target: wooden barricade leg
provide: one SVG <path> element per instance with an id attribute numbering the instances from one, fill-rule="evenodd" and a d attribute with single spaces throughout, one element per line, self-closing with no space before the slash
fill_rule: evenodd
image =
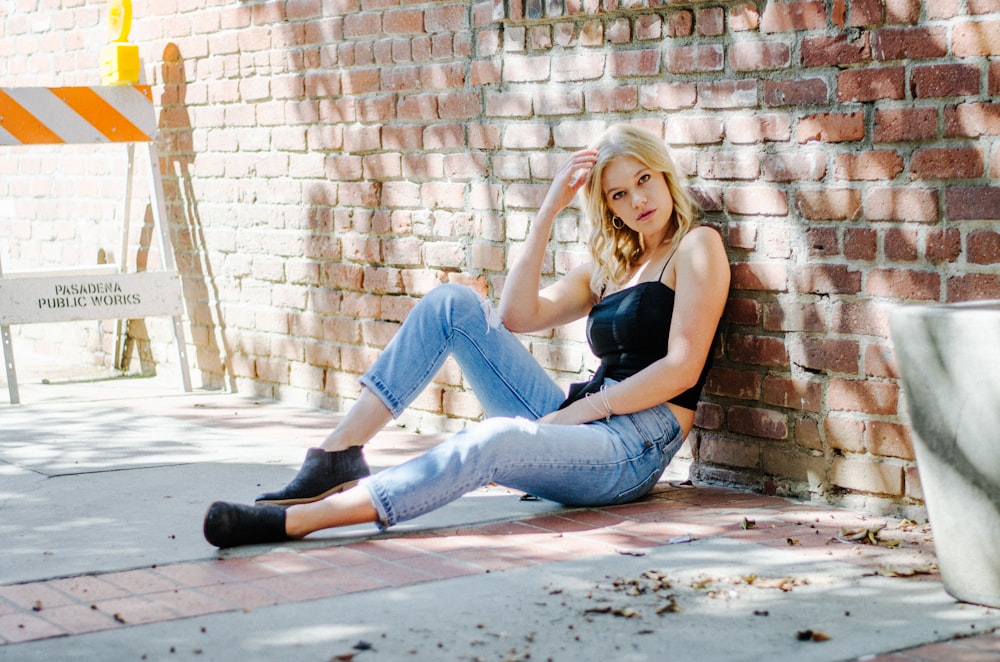
<path id="1" fill-rule="evenodd" d="M 155 144 L 151 141 L 145 144 L 148 162 L 150 181 L 150 193 L 154 225 L 159 239 L 158 243 L 163 263 L 163 268 L 169 271 L 177 271 L 167 224 L 167 217 L 160 165 L 158 154 Z M 188 393 L 192 390 L 190 372 L 188 364 L 186 343 L 181 316 L 173 315 L 172 321 L 174 340 L 177 350 L 183 390 Z"/>

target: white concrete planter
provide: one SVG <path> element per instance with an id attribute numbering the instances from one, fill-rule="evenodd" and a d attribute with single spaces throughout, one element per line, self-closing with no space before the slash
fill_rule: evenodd
<path id="1" fill-rule="evenodd" d="M 962 304 L 901 306 L 890 313 L 890 328 L 914 434 L 916 459 L 945 590 L 960 601 L 1000 608 L 1000 300 Z"/>

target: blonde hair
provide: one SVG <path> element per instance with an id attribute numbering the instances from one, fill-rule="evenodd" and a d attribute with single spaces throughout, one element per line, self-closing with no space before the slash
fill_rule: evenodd
<path id="1" fill-rule="evenodd" d="M 594 263 L 594 269 L 590 284 L 592 291 L 599 294 L 608 284 L 621 285 L 627 279 L 629 271 L 645 248 L 640 235 L 626 226 L 618 228 L 613 224 L 614 216 L 608 206 L 602 190 L 602 175 L 605 168 L 613 159 L 623 156 L 633 157 L 652 170 L 663 174 L 673 201 L 671 223 L 674 232 L 665 238 L 664 243 L 671 242 L 674 247 L 693 226 L 700 212 L 698 206 L 681 182 L 675 166 L 663 141 L 650 132 L 631 125 L 619 124 L 608 129 L 592 146 L 598 153 L 597 160 L 584 187 L 584 209 L 592 227 L 588 248 Z"/>

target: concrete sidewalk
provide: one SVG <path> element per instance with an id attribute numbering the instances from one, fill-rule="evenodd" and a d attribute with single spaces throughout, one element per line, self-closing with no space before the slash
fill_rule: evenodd
<path id="1" fill-rule="evenodd" d="M 306 448 L 319 442 L 338 419 L 335 414 L 220 393 L 180 394 L 168 377 L 46 384 L 22 377 L 22 406 L 0 405 L 0 660 L 134 659 L 139 660 L 577 660 L 850 660 L 1000 660 L 1000 611 L 956 602 L 942 590 L 929 529 L 925 524 L 690 483 L 675 473 L 641 502 L 613 508 L 569 509 L 496 487 L 480 490 L 439 511 L 381 534 L 372 526 L 322 533 L 296 543 L 218 551 L 203 540 L 200 527 L 205 509 L 215 498 L 249 501 L 261 490 L 279 487 L 294 475 Z M 389 427 L 366 450 L 374 470 L 397 463 L 438 440 Z"/>

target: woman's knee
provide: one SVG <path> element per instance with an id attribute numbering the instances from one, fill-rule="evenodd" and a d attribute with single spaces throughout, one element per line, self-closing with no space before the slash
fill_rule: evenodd
<path id="1" fill-rule="evenodd" d="M 482 316 L 491 327 L 499 325 L 499 319 L 489 302 L 481 295 L 469 286 L 453 283 L 445 283 L 437 286 L 421 299 L 420 305 L 432 308 L 440 314 L 452 319 L 456 319 L 465 315 Z"/>

